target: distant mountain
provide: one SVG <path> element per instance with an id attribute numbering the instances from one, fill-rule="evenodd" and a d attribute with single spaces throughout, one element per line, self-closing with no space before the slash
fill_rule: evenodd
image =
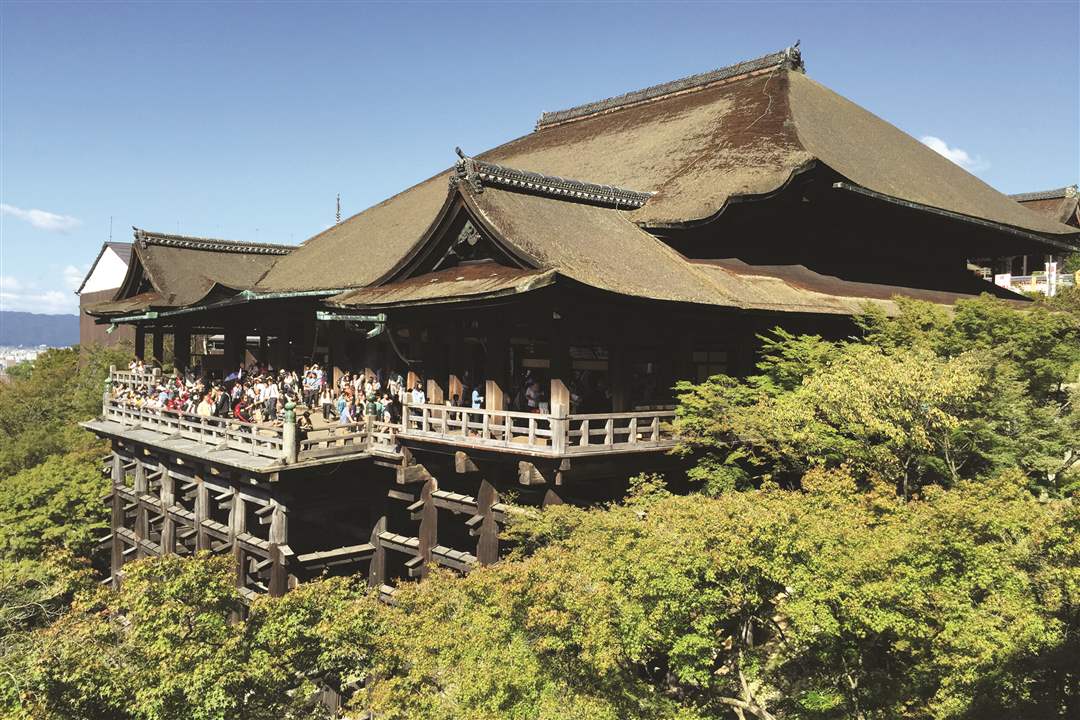
<path id="1" fill-rule="evenodd" d="M 79 317 L 75 315 L 52 315 L 10 311 L 0 311 L 0 346 L 35 346 L 44 344 L 53 347 L 65 347 L 77 344 L 79 340 Z"/>

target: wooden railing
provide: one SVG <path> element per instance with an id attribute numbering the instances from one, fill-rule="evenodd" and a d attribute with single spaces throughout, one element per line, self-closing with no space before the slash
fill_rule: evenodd
<path id="1" fill-rule="evenodd" d="M 138 426 L 179 439 L 185 439 L 217 449 L 232 449 L 252 455 L 277 459 L 285 458 L 286 454 L 282 428 L 262 426 L 230 419 L 192 415 L 174 410 L 140 407 L 107 397 L 103 404 L 103 418 L 129 426 Z"/>
<path id="2" fill-rule="evenodd" d="M 141 372 L 118 370 L 114 366 L 110 368 L 110 382 L 114 385 L 123 385 L 138 390 L 155 386 L 161 382 L 161 375 L 159 370 L 149 370 Z"/>
<path id="3" fill-rule="evenodd" d="M 126 402 L 106 397 L 103 406 L 103 417 L 130 426 L 139 425 L 170 436 L 190 440 L 218 449 L 229 449 L 288 462 L 362 454 L 398 454 L 398 437 L 434 440 L 457 446 L 498 449 L 553 456 L 613 453 L 668 449 L 676 443 L 670 426 L 675 414 L 673 409 L 610 413 L 560 415 L 479 409 L 430 404 L 404 405 L 402 424 L 387 423 L 370 416 L 348 425 L 315 430 L 296 440 L 294 451 L 288 434 L 282 426 L 259 425 L 231 419 L 197 416 L 176 411 L 136 407 Z M 158 374 L 112 371 L 111 381 L 137 388 L 159 382 Z"/>
<path id="4" fill-rule="evenodd" d="M 298 441 L 298 456 L 301 460 L 355 453 L 369 453 L 375 451 L 386 453 L 397 453 L 397 435 L 400 425 L 379 421 L 372 416 L 368 416 L 361 420 L 350 424 L 310 431 L 305 438 Z"/>
<path id="5" fill-rule="evenodd" d="M 558 436 L 552 433 L 552 416 L 532 413 L 467 408 L 428 404 L 404 406 L 402 436 L 436 439 L 464 445 L 522 449 L 547 453 L 554 452 L 553 440 Z"/>
<path id="6" fill-rule="evenodd" d="M 618 413 L 578 414 L 561 417 L 556 415 L 466 408 L 428 404 L 405 406 L 401 436 L 407 438 L 432 439 L 456 445 L 524 450 L 537 454 L 557 455 L 636 451 L 669 448 L 676 444 L 670 427 L 676 413 L 670 409 Z"/>
<path id="7" fill-rule="evenodd" d="M 568 416 L 569 430 L 567 453 L 576 454 L 609 451 L 621 451 L 644 450 L 654 448 L 668 448 L 674 446 L 675 441 L 671 428 L 675 415 L 674 410 L 660 410 L 623 413 L 581 414 Z"/>

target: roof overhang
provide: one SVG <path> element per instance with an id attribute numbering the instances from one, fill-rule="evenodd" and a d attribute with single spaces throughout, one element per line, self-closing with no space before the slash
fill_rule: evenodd
<path id="1" fill-rule="evenodd" d="M 1000 223 L 906 200 L 871 190 L 856 184 L 844 181 L 837 181 L 832 184 L 833 189 L 855 194 L 901 207 L 943 217 L 970 225 L 996 231 L 1038 245 L 1043 245 L 1070 252 L 1080 251 L 1080 232 L 1060 237 L 1065 238 L 1072 238 L 1074 242 L 1069 242 L 1063 239 L 1053 238 Z"/>

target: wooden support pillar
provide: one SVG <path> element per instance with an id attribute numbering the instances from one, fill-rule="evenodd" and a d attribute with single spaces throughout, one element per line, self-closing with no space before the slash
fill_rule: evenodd
<path id="1" fill-rule="evenodd" d="M 194 519 L 196 534 L 196 551 L 210 550 L 210 537 L 206 532 L 203 521 L 209 519 L 209 490 L 206 486 L 201 475 L 196 475 L 196 493 L 194 511 Z"/>
<path id="2" fill-rule="evenodd" d="M 134 346 L 134 353 L 137 359 L 141 360 L 145 360 L 145 329 L 143 325 L 135 325 Z"/>
<path id="3" fill-rule="evenodd" d="M 224 336 L 225 376 L 237 370 L 243 364 L 246 341 L 246 332 L 236 324 L 231 324 L 225 327 Z"/>
<path id="4" fill-rule="evenodd" d="M 161 538 L 162 555 L 174 554 L 176 545 L 176 528 L 175 521 L 171 516 L 169 512 L 175 503 L 175 482 L 166 466 L 161 463 L 160 494 L 161 510 L 163 514 Z"/>
<path id="5" fill-rule="evenodd" d="M 185 325 L 177 325 L 174 329 L 174 342 L 173 344 L 174 360 L 173 364 L 175 368 L 186 370 L 190 368 L 191 362 L 191 334 L 190 327 Z"/>
<path id="6" fill-rule="evenodd" d="M 235 568 L 235 583 L 238 588 L 246 587 L 246 559 L 244 550 L 237 541 L 237 537 L 246 531 L 246 502 L 237 489 L 232 487 L 229 515 L 229 536 Z"/>
<path id="7" fill-rule="evenodd" d="M 420 578 L 426 577 L 429 571 L 429 566 L 432 561 L 432 550 L 438 543 L 438 534 L 437 530 L 438 516 L 437 508 L 434 503 L 432 493 L 439 488 L 436 478 L 430 477 L 423 486 L 421 492 L 421 500 L 423 504 L 418 535 L 419 541 L 418 554 L 422 559 L 422 564 L 420 568 Z"/>
<path id="8" fill-rule="evenodd" d="M 632 370 L 628 347 L 625 341 L 626 334 L 623 328 L 616 327 L 616 338 L 609 346 L 609 376 L 611 384 L 612 412 L 629 412 L 632 408 Z"/>
<path id="9" fill-rule="evenodd" d="M 134 531 L 136 542 L 135 558 L 141 558 L 148 555 L 142 546 L 141 541 L 148 539 L 149 523 L 149 513 L 142 499 L 148 491 L 148 485 L 145 468 L 142 462 L 137 460 L 135 465 L 133 490 L 136 498 L 136 517 Z"/>
<path id="10" fill-rule="evenodd" d="M 152 358 L 155 364 L 159 366 L 163 365 L 164 361 L 164 332 L 161 327 L 155 326 L 153 330 L 152 339 Z"/>
<path id="11" fill-rule="evenodd" d="M 329 380 L 332 388 L 340 388 L 340 380 L 349 367 L 346 351 L 345 329 L 342 322 L 330 322 L 329 327 L 330 367 L 328 371 L 330 375 Z"/>
<path id="12" fill-rule="evenodd" d="M 377 588 L 386 583 L 386 551 L 381 542 L 379 535 L 387 529 L 387 520 L 385 515 L 376 520 L 372 530 L 370 541 L 375 549 L 370 562 L 367 583 L 369 587 Z"/>
<path id="13" fill-rule="evenodd" d="M 283 547 L 287 545 L 287 520 L 285 508 L 275 501 L 273 505 L 269 534 L 269 545 L 271 565 L 270 570 L 269 593 L 272 597 L 279 597 L 285 594 L 288 586 L 288 576 L 285 557 L 283 553 Z"/>
<path id="14" fill-rule="evenodd" d="M 571 379 L 571 366 L 565 321 L 559 320 L 552 320 L 549 332 L 550 378 L 549 407 L 554 408 L 558 407 L 569 408 L 570 404 L 569 386 Z"/>
<path id="15" fill-rule="evenodd" d="M 123 460 L 118 454 L 114 453 L 112 459 L 112 468 L 111 477 L 113 489 L 111 509 L 111 524 L 112 530 L 111 553 L 111 561 L 110 565 L 113 589 L 118 589 L 120 581 L 120 575 L 123 563 L 123 544 L 118 531 L 124 526 L 123 499 L 119 492 L 123 485 L 124 477 Z"/>
<path id="16" fill-rule="evenodd" d="M 259 345 L 257 363 L 264 366 L 270 363 L 269 339 L 265 332 L 260 332 L 259 339 Z"/>
<path id="17" fill-rule="evenodd" d="M 508 336 L 502 326 L 496 326 L 488 330 L 484 372 L 485 377 L 484 408 L 490 410 L 505 410 L 508 368 Z"/>
<path id="18" fill-rule="evenodd" d="M 423 358 L 426 380 L 426 395 L 428 403 L 442 405 L 447 401 L 447 382 L 448 376 L 447 349 L 443 335 L 433 330 L 429 334 L 429 341 L 423 344 L 424 352 Z"/>
<path id="19" fill-rule="evenodd" d="M 485 478 L 481 482 L 477 498 L 478 514 L 482 517 L 476 555 L 480 565 L 487 565 L 497 561 L 499 552 L 499 528 L 494 516 L 493 507 L 498 501 L 498 494 L 493 485 Z"/>
<path id="20" fill-rule="evenodd" d="M 455 324 L 451 326 L 451 333 L 447 343 L 447 364 L 448 368 L 447 385 L 447 395 L 451 403 L 467 407 L 471 405 L 471 398 L 465 397 L 466 388 L 463 381 L 465 369 L 465 350 L 462 333 L 458 326 Z M 453 403 L 456 396 L 457 402 Z"/>

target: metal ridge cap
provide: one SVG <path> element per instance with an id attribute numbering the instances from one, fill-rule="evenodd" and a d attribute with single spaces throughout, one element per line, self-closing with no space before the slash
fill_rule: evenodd
<path id="1" fill-rule="evenodd" d="M 600 100 L 586 103 L 562 110 L 543 112 L 537 121 L 535 131 L 584 117 L 661 98 L 673 94 L 701 87 L 775 66 L 804 71 L 804 66 L 797 42 L 791 47 L 750 60 L 674 80 Z"/>

